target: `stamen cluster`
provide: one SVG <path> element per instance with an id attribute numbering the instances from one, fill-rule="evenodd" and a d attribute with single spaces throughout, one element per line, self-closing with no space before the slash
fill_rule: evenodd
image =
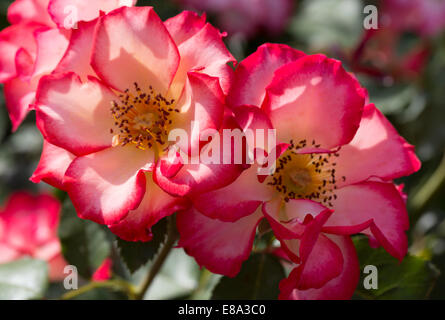
<path id="1" fill-rule="evenodd" d="M 267 184 L 275 188 L 275 190 L 282 194 L 283 199 L 287 202 L 291 199 L 307 199 L 321 202 L 325 205 L 332 207 L 332 201 L 337 198 L 335 193 L 337 180 L 335 167 L 336 165 L 335 158 L 339 156 L 338 152 L 316 153 L 305 153 L 300 151 L 309 145 L 305 139 L 296 143 L 291 139 L 290 145 L 286 151 L 277 159 L 277 164 L 275 172 L 269 179 Z M 321 148 L 314 140 L 311 145 L 312 148 Z M 345 180 L 344 175 L 341 179 Z"/>
<path id="2" fill-rule="evenodd" d="M 145 150 L 155 147 L 162 150 L 167 142 L 169 127 L 173 123 L 172 116 L 173 112 L 179 113 L 179 109 L 174 108 L 175 99 L 168 100 L 162 95 L 155 92 L 151 85 L 148 92 L 144 92 L 135 81 L 133 90 L 126 89 L 123 94 L 119 94 L 119 101 L 111 101 L 111 112 L 115 122 L 115 128 L 110 129 L 110 133 L 115 134 L 113 138 L 113 146 L 121 145 L 134 144 L 138 149 Z"/>

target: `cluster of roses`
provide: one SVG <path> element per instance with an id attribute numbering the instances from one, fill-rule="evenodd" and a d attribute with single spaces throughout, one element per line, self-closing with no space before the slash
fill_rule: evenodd
<path id="1" fill-rule="evenodd" d="M 266 219 L 280 244 L 279 248 L 270 251 L 293 265 L 293 271 L 280 283 L 281 299 L 349 299 L 352 295 L 359 279 L 359 263 L 350 235 L 362 233 L 368 236 L 372 246 L 382 246 L 400 261 L 406 255 L 408 220 L 403 191 L 392 180 L 416 172 L 421 167 L 412 147 L 397 132 L 373 104 L 369 103 L 367 93 L 354 76 L 344 70 L 340 62 L 321 55 L 309 55 L 282 44 L 265 44 L 238 64 L 223 44 L 223 34 L 195 13 L 184 12 L 163 22 L 151 7 L 120 7 L 111 11 L 110 2 L 119 7 L 118 1 L 17 0 L 8 12 L 13 25 L 1 32 L 1 73 L 11 118 L 16 128 L 30 107 L 35 109 L 37 126 L 45 139 L 41 159 L 31 180 L 36 183 L 42 181 L 67 192 L 81 218 L 107 225 L 113 233 L 127 241 L 148 241 L 152 239 L 151 227 L 164 217 L 177 213 L 177 227 L 180 235 L 179 246 L 212 272 L 232 277 L 238 273 L 242 264 L 250 255 L 259 222 Z M 257 139 L 245 139 L 257 159 L 276 153 L 276 169 L 268 175 L 257 174 L 264 163 L 184 163 L 169 155 L 172 145 L 185 155 L 206 152 L 208 145 L 201 136 L 207 129 L 218 133 L 225 129 L 252 130 L 275 129 L 277 142 L 273 149 L 263 148 Z M 85 3 L 75 30 L 65 30 L 63 4 Z M 190 138 L 186 143 L 179 144 L 168 140 L 168 132 L 178 128 L 185 130 Z M 199 131 L 189 124 L 198 123 Z"/>

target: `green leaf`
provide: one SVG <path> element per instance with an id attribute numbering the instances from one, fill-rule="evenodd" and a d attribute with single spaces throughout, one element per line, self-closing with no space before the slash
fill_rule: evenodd
<path id="1" fill-rule="evenodd" d="M 111 244 L 107 239 L 106 232 L 101 225 L 95 223 L 87 220 L 80 219 L 77 215 L 71 202 L 68 198 L 63 204 L 61 220 L 59 228 L 59 235 L 62 246 L 62 253 L 69 264 L 76 266 L 80 275 L 88 279 L 92 276 L 95 271 L 110 254 L 111 248 Z"/>
<path id="2" fill-rule="evenodd" d="M 254 254 L 245 262 L 239 274 L 233 278 L 223 277 L 214 290 L 213 293 L 212 299 L 277 299 L 279 292 L 279 283 L 285 276 L 284 270 L 282 266 L 274 256 L 263 254 Z"/>
<path id="3" fill-rule="evenodd" d="M 46 262 L 39 260 L 34 260 L 29 258 L 26 258 L 12 262 L 0 265 L 0 300 L 14 300 L 37 299 L 43 297 L 48 285 L 48 268 Z"/>
<path id="4" fill-rule="evenodd" d="M 433 287 L 436 280 L 439 275 L 439 271 L 430 262 L 408 254 L 401 263 L 396 259 L 390 255 L 382 248 L 373 249 L 369 246 L 367 238 L 361 237 L 357 237 L 354 241 L 357 251 L 362 271 L 363 271 L 366 265 L 374 265 L 378 271 L 378 289 L 364 289 L 364 278 L 369 275 L 362 272 L 360 282 L 356 291 L 356 296 L 368 299 L 423 299 L 427 298 Z"/>
<path id="5" fill-rule="evenodd" d="M 160 246 L 164 241 L 167 230 L 167 226 L 166 219 L 162 219 L 162 220 L 152 227 L 153 238 L 151 241 L 145 242 L 131 242 L 125 241 L 119 238 L 117 240 L 117 245 L 119 249 L 119 253 L 130 272 L 133 273 L 143 266 L 153 258 L 158 251 Z"/>

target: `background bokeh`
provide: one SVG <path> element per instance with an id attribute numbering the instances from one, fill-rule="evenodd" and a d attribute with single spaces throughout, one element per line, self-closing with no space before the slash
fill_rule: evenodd
<path id="1" fill-rule="evenodd" d="M 370 99 L 390 120 L 402 135 L 414 146 L 422 163 L 422 169 L 417 173 L 398 182 L 405 184 L 411 224 L 409 234 L 411 254 L 431 262 L 442 274 L 434 277 L 435 285 L 426 294 L 431 299 L 445 299 L 445 168 L 445 22 L 445 5 L 437 6 L 443 11 L 414 8 L 410 11 L 384 9 L 384 1 L 336 0 L 239 0 L 235 1 L 229 0 L 139 0 L 137 5 L 151 5 L 164 20 L 187 8 L 201 12 L 206 9 L 209 21 L 227 33 L 226 44 L 238 61 L 255 51 L 263 42 L 281 42 L 308 53 L 322 53 L 342 61 L 346 69 L 356 74 L 360 81 L 369 91 Z M 4 103 L 4 97 L 0 96 L 0 204 L 15 190 L 50 190 L 45 184 L 35 185 L 28 180 L 38 163 L 42 142 L 41 136 L 35 125 L 34 113 L 30 114 L 17 131 L 13 135 Z M 170 259 L 158 284 L 153 287 L 151 297 L 160 298 L 188 297 L 192 293 L 200 298 L 199 282 L 202 277 L 193 261 L 178 251 Z M 363 21 L 366 16 L 362 9 L 368 4 L 376 5 L 379 11 L 379 29 L 372 33 L 364 29 Z M 6 10 L 12 0 L 1 0 L 0 5 L 0 28 L 7 27 Z M 444 2 L 440 0 L 413 0 L 412 3 Z M 427 22 L 433 25 L 428 30 L 424 28 Z M 396 23 L 391 20 L 392 16 L 401 20 Z M 409 15 L 416 13 L 414 19 Z"/>

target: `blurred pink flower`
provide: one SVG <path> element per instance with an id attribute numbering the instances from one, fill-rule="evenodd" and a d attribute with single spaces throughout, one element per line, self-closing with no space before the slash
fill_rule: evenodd
<path id="1" fill-rule="evenodd" d="M 57 230 L 59 222 L 60 204 L 58 200 L 50 195 L 42 194 L 34 196 L 26 192 L 16 192 L 10 196 L 6 204 L 0 211 L 0 263 L 6 263 L 27 256 L 37 259 L 40 259 L 48 262 L 50 279 L 54 281 L 64 279 L 63 269 L 67 264 L 62 256 L 60 242 L 58 238 Z"/>
<path id="2" fill-rule="evenodd" d="M 445 30 L 445 1 L 439 0 L 386 0 L 381 2 L 381 12 L 378 29 L 366 30 L 360 42 L 352 54 L 351 63 L 354 72 L 358 72 L 381 78 L 388 76 L 395 80 L 413 80 L 423 71 L 431 52 L 429 42 L 430 38 L 436 36 Z M 401 51 L 400 46 L 403 40 L 403 33 L 414 33 L 418 37 L 412 46 Z"/>
<path id="3" fill-rule="evenodd" d="M 384 78 L 388 76 L 395 80 L 408 80 L 416 78 L 423 70 L 430 54 L 430 50 L 428 42 L 423 39 L 418 39 L 414 46 L 402 52 L 398 48 L 402 40 L 402 33 L 390 28 L 382 28 L 375 30 L 367 30 L 360 42 L 351 55 L 351 66 L 354 72 L 359 73 L 363 73 L 373 77 Z"/>
<path id="4" fill-rule="evenodd" d="M 386 0 L 382 2 L 382 27 L 385 28 L 389 27 L 398 31 L 409 31 L 417 33 L 422 36 L 433 36 L 445 29 L 445 1 L 441 0 Z"/>
<path id="5" fill-rule="evenodd" d="M 210 14 L 216 14 L 219 26 L 222 30 L 227 31 L 230 36 L 236 34 L 241 34 L 247 37 L 253 36 L 260 31 L 265 31 L 271 34 L 278 34 L 282 32 L 286 25 L 290 17 L 294 5 L 292 0 L 196 0 L 178 0 L 186 6 L 196 10 L 205 11 Z"/>
<path id="6" fill-rule="evenodd" d="M 111 274 L 112 262 L 111 258 L 106 258 L 103 262 L 94 273 L 92 277 L 93 282 L 94 281 L 105 281 L 110 279 L 111 278 Z"/>

